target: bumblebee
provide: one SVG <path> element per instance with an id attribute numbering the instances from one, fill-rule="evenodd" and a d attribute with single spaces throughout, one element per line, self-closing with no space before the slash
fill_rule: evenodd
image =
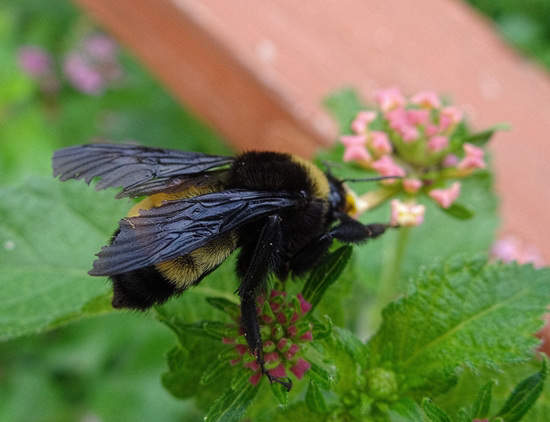
<path id="1" fill-rule="evenodd" d="M 265 370 L 256 304 L 256 298 L 272 274 L 284 281 L 289 275 L 300 276 L 313 268 L 328 250 L 335 239 L 347 243 L 359 243 L 382 234 L 389 226 L 385 224 L 363 224 L 348 215 L 354 204 L 342 181 L 322 171 L 311 162 L 290 154 L 271 152 L 246 152 L 233 157 L 119 144 L 90 144 L 57 150 L 53 157 L 53 174 L 62 180 L 83 179 L 87 183 L 98 176 L 97 190 L 113 187 L 123 188 L 115 197 L 145 198 L 135 205 L 120 223 L 109 244 L 100 250 L 89 274 L 93 276 L 109 276 L 114 292 L 112 304 L 115 308 L 147 309 L 159 304 L 195 285 L 215 269 L 236 249 L 240 249 L 235 269 L 240 282 L 237 290 L 241 305 L 241 324 L 250 350 L 257 358 L 263 372 L 271 382 L 276 381 L 290 388 L 290 381 L 280 381 Z"/>

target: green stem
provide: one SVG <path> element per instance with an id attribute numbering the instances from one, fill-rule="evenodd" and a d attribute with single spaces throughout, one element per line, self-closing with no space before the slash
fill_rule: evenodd
<path id="1" fill-rule="evenodd" d="M 386 249 L 388 251 L 385 255 L 377 297 L 372 308 L 369 313 L 369 330 L 371 333 L 378 328 L 382 318 L 381 312 L 388 303 L 393 300 L 399 291 L 401 271 L 412 227 L 402 227 L 397 230 L 399 230 L 395 247 Z"/>

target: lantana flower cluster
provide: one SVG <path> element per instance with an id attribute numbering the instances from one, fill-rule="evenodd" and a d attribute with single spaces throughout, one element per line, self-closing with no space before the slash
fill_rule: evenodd
<path id="1" fill-rule="evenodd" d="M 452 179 L 460 179 L 471 175 L 475 170 L 485 168 L 484 149 L 464 141 L 458 130 L 463 121 L 463 114 L 456 106 L 444 105 L 437 94 L 429 91 L 420 92 L 407 99 L 396 86 L 376 92 L 374 98 L 378 109 L 360 111 L 351 124 L 352 134 L 342 136 L 341 141 L 345 147 L 343 161 L 354 161 L 364 168 L 376 172 L 383 177 L 399 177 L 382 180 L 384 188 L 375 194 L 371 193 L 358 200 L 358 213 L 375 206 L 384 199 L 402 192 L 407 199 L 403 201 L 395 198 L 392 202 L 392 225 L 413 226 L 423 223 L 425 206 L 417 203 L 415 198 L 424 193 L 444 209 L 451 207 L 460 194 L 461 184 L 458 180 L 450 181 Z"/>
<path id="2" fill-rule="evenodd" d="M 309 342 L 313 341 L 312 324 L 304 318 L 312 306 L 301 294 L 287 298 L 286 292 L 272 290 L 267 299 L 258 297 L 258 314 L 260 322 L 260 329 L 263 345 L 263 355 L 266 368 L 273 377 L 280 378 L 286 378 L 289 370 L 298 380 L 302 378 L 312 365 L 303 356 Z M 248 380 L 254 385 L 258 384 L 263 375 L 256 358 L 250 351 L 240 324 L 240 316 L 235 315 L 235 325 L 228 330 L 228 336 L 223 338 L 223 343 L 235 346 L 233 357 L 230 361 L 231 365 L 242 364 L 253 372 Z"/>

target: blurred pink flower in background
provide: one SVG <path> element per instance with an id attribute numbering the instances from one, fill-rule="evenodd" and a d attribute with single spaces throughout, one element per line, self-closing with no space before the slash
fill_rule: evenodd
<path id="1" fill-rule="evenodd" d="M 61 85 L 58 77 L 56 73 L 54 57 L 44 48 L 37 46 L 27 45 L 19 48 L 18 55 L 18 62 L 22 71 L 37 82 L 42 92 L 48 95 L 55 95 L 59 90 Z"/>
<path id="2" fill-rule="evenodd" d="M 514 261 L 521 264 L 532 263 L 537 269 L 545 266 L 544 260 L 539 250 L 533 245 L 524 242 L 512 235 L 508 235 L 501 238 L 495 242 L 491 250 L 491 256 L 496 259 L 506 263 L 509 263 Z"/>
<path id="3" fill-rule="evenodd" d="M 106 88 L 120 79 L 122 75 L 122 71 L 118 61 L 118 47 L 114 40 L 102 34 L 94 34 L 83 40 L 78 47 L 67 54 L 64 61 L 63 69 L 71 85 L 76 89 L 86 94 L 93 95 L 99 95 L 103 93 Z"/>
<path id="4" fill-rule="evenodd" d="M 28 45 L 20 48 L 18 54 L 18 61 L 21 68 L 27 75 L 37 81 L 42 91 L 47 94 L 57 94 L 61 87 L 61 70 L 64 74 L 67 80 L 76 90 L 89 95 L 100 95 L 109 87 L 113 86 L 121 79 L 123 72 L 118 60 L 119 49 L 115 41 L 103 34 L 93 34 L 80 41 L 77 47 L 66 53 L 62 60 L 62 65 L 57 65 L 60 59 L 41 47 Z"/>
<path id="5" fill-rule="evenodd" d="M 18 52 L 18 57 L 19 63 L 24 72 L 26 72 L 30 77 L 39 78 L 53 72 L 53 59 L 49 52 L 42 48 L 37 46 L 29 46 L 31 45 L 21 47 Z"/>

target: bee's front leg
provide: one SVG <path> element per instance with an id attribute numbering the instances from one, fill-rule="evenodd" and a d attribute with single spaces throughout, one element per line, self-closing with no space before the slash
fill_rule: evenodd
<path id="1" fill-rule="evenodd" d="M 265 286 L 269 273 L 273 271 L 274 254 L 282 249 L 281 218 L 277 215 L 273 215 L 268 217 L 267 221 L 261 230 L 253 252 L 248 263 L 246 272 L 239 287 L 238 292 L 241 299 L 241 325 L 246 339 L 251 352 L 256 356 L 262 372 L 268 378 L 270 382 L 277 382 L 284 386 L 290 391 L 292 384 L 290 380 L 284 381 L 270 374 L 265 367 L 256 300 L 259 291 Z"/>

